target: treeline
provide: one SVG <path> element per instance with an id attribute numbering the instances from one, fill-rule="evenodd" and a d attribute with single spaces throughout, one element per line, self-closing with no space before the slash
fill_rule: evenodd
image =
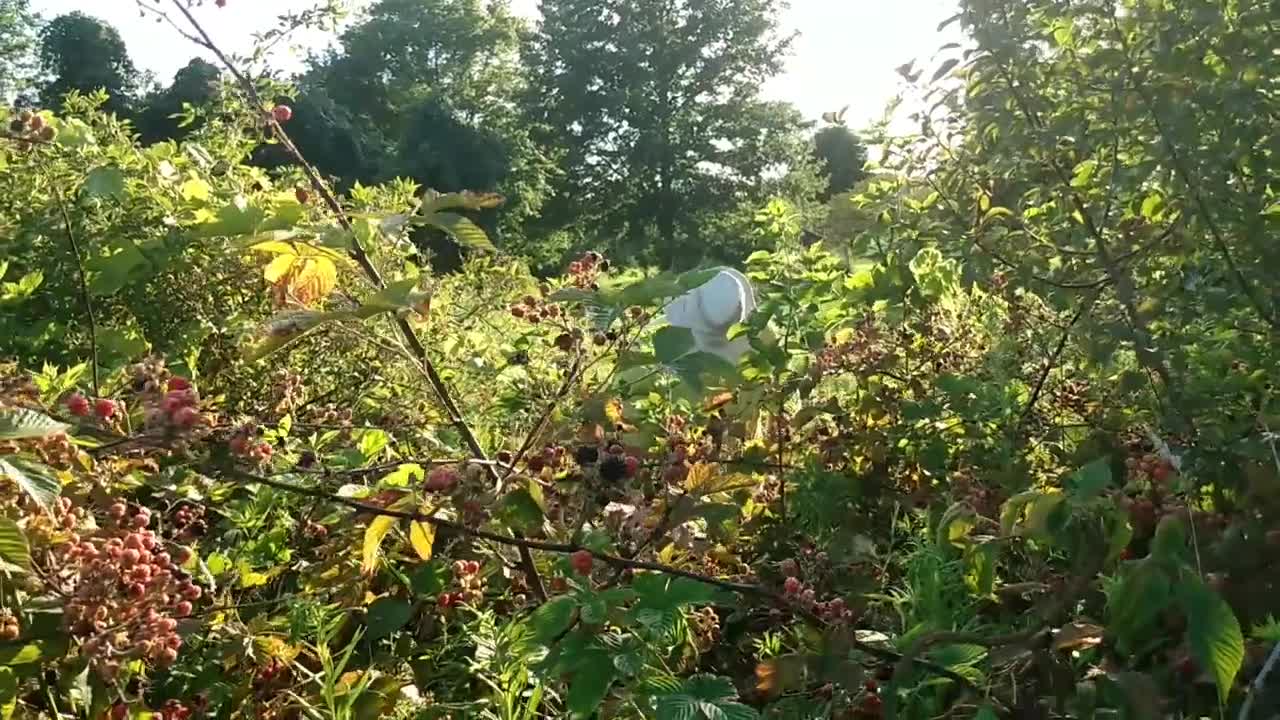
<path id="1" fill-rule="evenodd" d="M 814 224 L 824 215 L 826 202 L 860 180 L 866 151 L 853 133 L 838 122 L 819 129 L 790 104 L 764 99 L 760 88 L 782 70 L 791 39 L 778 28 L 780 0 L 543 0 L 543 19 L 535 25 L 513 14 L 504 0 L 379 0 L 364 10 L 290 82 L 297 88 L 290 132 L 311 161 L 343 187 L 404 177 L 440 191 L 499 191 L 508 202 L 479 219 L 505 248 L 547 268 L 588 247 L 631 261 L 681 268 L 710 260 L 739 259 L 757 243 L 757 214 L 773 199 L 782 198 L 801 223 Z M 40 22 L 22 0 L 0 0 L 0 92 L 28 105 L 56 105 L 68 92 L 106 91 L 106 109 L 130 121 L 144 144 L 182 138 L 199 124 L 180 121 L 185 109 L 215 104 L 222 79 L 218 68 L 197 57 L 165 87 L 137 69 L 116 29 L 79 11 Z M 426 239 L 439 267 L 451 265 L 450 245 Z M 252 160 L 268 167 L 288 160 L 265 145 Z"/>

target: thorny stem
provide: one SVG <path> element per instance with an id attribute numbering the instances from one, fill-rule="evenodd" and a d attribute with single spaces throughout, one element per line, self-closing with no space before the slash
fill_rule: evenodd
<path id="1" fill-rule="evenodd" d="M 83 256 L 73 229 L 73 225 L 61 190 L 55 185 L 52 190 L 62 218 L 66 235 L 76 263 L 81 300 L 88 320 L 90 332 L 90 354 L 93 389 L 95 397 L 100 395 L 97 329 L 96 315 L 88 288 Z"/>
<path id="2" fill-rule="evenodd" d="M 385 282 L 360 241 L 350 220 L 337 198 L 314 166 L 309 163 L 274 116 L 267 114 L 266 123 L 289 156 L 300 166 L 312 187 L 322 199 L 343 230 L 347 232 L 350 244 L 349 254 L 375 287 L 384 288 Z M 395 323 L 406 344 L 417 359 L 434 393 L 474 458 L 481 460 L 488 460 L 484 450 L 456 403 L 448 387 L 430 358 L 424 346 L 405 318 L 396 318 Z M 192 27 L 197 37 L 191 38 L 214 54 L 241 86 L 252 105 L 260 110 L 266 108 L 251 78 L 244 74 L 213 41 L 182 0 L 172 0 L 173 5 Z M 536 597 L 545 601 L 546 593 L 528 546 L 519 546 L 522 568 Z M 484 464 L 485 470 L 496 484 L 500 475 L 492 465 Z"/>
<path id="3" fill-rule="evenodd" d="M 463 535 L 490 541 L 500 545 L 564 554 L 584 551 L 620 572 L 626 570 L 645 570 L 683 578 L 740 594 L 756 597 L 788 610 L 810 623 L 819 627 L 827 625 L 821 618 L 763 585 L 725 580 L 659 563 L 597 551 L 574 542 L 555 542 L 508 536 L 474 528 L 430 514 L 413 511 L 390 509 L 358 500 L 231 468 L 229 474 L 240 479 L 307 497 L 328 501 L 365 513 L 425 523 Z M 913 665 L 955 681 L 972 690 L 978 690 L 968 679 L 944 667 L 928 661 L 906 657 L 902 654 L 855 639 L 851 641 L 854 648 L 880 659 Z"/>

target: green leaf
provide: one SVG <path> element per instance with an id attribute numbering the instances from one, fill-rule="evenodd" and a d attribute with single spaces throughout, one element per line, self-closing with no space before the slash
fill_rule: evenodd
<path id="1" fill-rule="evenodd" d="M 609 304 L 619 307 L 644 306 L 681 295 L 709 281 L 721 272 L 719 268 L 703 269 L 677 274 L 665 272 L 620 288 L 606 288 L 602 292 Z"/>
<path id="2" fill-rule="evenodd" d="M 47 467 L 38 463 L 26 461 L 17 457 L 0 458 L 0 476 L 5 476 L 14 482 L 25 492 L 46 512 L 51 512 L 61 491 L 61 484 L 57 478 L 53 476 L 53 471 Z"/>
<path id="3" fill-rule="evenodd" d="M 1092 159 L 1088 159 L 1078 164 L 1073 171 L 1073 176 L 1070 183 L 1073 188 L 1082 188 L 1087 186 L 1095 173 L 1098 164 L 1096 160 Z"/>
<path id="4" fill-rule="evenodd" d="M 572 597 L 566 596 L 560 596 L 549 601 L 540 606 L 530 615 L 528 622 L 538 640 L 543 643 L 549 643 L 564 631 L 572 620 L 576 603 Z"/>
<path id="5" fill-rule="evenodd" d="M 31 560 L 29 547 L 27 539 L 20 527 L 11 519 L 0 517 L 0 561 L 24 571 L 29 571 L 31 567 Z"/>
<path id="6" fill-rule="evenodd" d="M 15 711 L 19 685 L 18 680 L 13 670 L 4 666 L 0 671 L 0 720 L 9 720 Z"/>
<path id="7" fill-rule="evenodd" d="M 371 640 L 377 640 L 388 636 L 402 628 L 411 619 L 413 612 L 413 605 L 405 599 L 392 597 L 382 597 L 374 601 L 369 607 L 366 614 L 367 637 Z"/>
<path id="8" fill-rule="evenodd" d="M 25 408 L 0 410 L 0 441 L 37 438 L 42 438 L 64 432 L 70 425 L 57 421 L 41 412 Z"/>
<path id="9" fill-rule="evenodd" d="M 446 232 L 461 246 L 471 249 L 496 253 L 496 249 L 483 230 L 465 216 L 446 212 L 437 212 L 429 215 L 425 218 L 425 222 Z"/>
<path id="10" fill-rule="evenodd" d="M 587 662 L 580 663 L 570 682 L 566 704 L 572 718 L 580 718 L 584 719 L 594 717 L 617 675 L 617 669 L 611 661 L 609 655 L 602 651 L 588 652 Z"/>
<path id="11" fill-rule="evenodd" d="M 990 704 L 984 704 L 974 716 L 973 720 L 1000 720 L 994 709 Z"/>
<path id="12" fill-rule="evenodd" d="M 0 667 L 6 667 L 32 664 L 50 658 L 60 656 L 65 648 L 58 645 L 65 645 L 65 639 L 60 642 L 56 641 L 35 641 L 22 644 L 7 644 L 0 647 Z"/>
<path id="13" fill-rule="evenodd" d="M 967 545 L 969 532 L 973 529 L 976 523 L 976 513 L 967 503 L 957 502 L 947 509 L 938 523 L 937 538 L 937 544 L 942 548 L 953 546 L 960 547 Z"/>
<path id="14" fill-rule="evenodd" d="M 410 588 L 415 595 L 422 596 L 433 596 L 439 594 L 447 585 L 449 574 L 448 568 L 438 561 L 434 560 L 422 565 L 416 569 L 410 577 Z"/>
<path id="15" fill-rule="evenodd" d="M 527 488 L 518 488 L 506 494 L 500 502 L 494 514 L 511 528 L 527 532 L 535 530 L 541 527 L 544 517 L 544 513 L 540 503 L 530 492 Z"/>
<path id="16" fill-rule="evenodd" d="M 116 166 L 103 166 L 90 171 L 86 177 L 83 188 L 84 192 L 91 196 L 103 199 L 123 197 L 125 189 L 125 178 L 122 172 Z"/>
<path id="17" fill-rule="evenodd" d="M 1187 618 L 1187 635 L 1193 654 L 1200 665 L 1211 672 L 1217 684 L 1220 703 L 1225 703 L 1235 678 L 1243 663 L 1245 649 L 1243 635 L 1237 619 L 1227 602 L 1198 578 L 1194 577 L 1180 584 L 1178 591 L 1179 600 Z"/>
<path id="18" fill-rule="evenodd" d="M 1169 514 L 1162 517 L 1157 527 L 1151 546 L 1151 556 L 1162 561 L 1176 561 L 1183 555 L 1187 545 L 1187 534 L 1186 523 L 1180 515 L 1174 514 Z"/>
<path id="19" fill-rule="evenodd" d="M 956 58 L 949 58 L 941 64 L 939 68 L 934 72 L 930 82 L 936 82 L 952 70 L 960 61 Z"/>
<path id="20" fill-rule="evenodd" d="M 1169 579 L 1157 564 L 1144 560 L 1125 568 L 1122 578 L 1109 589 L 1107 598 L 1108 630 L 1115 633 L 1124 642 L 1132 641 L 1149 628 L 1165 607 L 1169 604 L 1171 591 Z"/>
<path id="21" fill-rule="evenodd" d="M 1107 458 L 1099 458 L 1087 464 L 1072 474 L 1068 480 L 1068 487 L 1074 497 L 1080 500 L 1086 500 L 1096 496 L 1112 482 L 1111 468 Z"/>
<path id="22" fill-rule="evenodd" d="M 709 604 L 721 596 L 721 592 L 713 586 L 687 578 L 673 577 L 659 573 L 647 573 L 636 576 L 633 586 L 638 596 L 637 609 L 652 609 L 664 611 L 675 610 L 685 605 L 698 604 Z"/>
<path id="23" fill-rule="evenodd" d="M 385 312 L 392 312 L 412 306 L 417 298 L 415 291 L 419 283 L 419 279 L 415 277 L 402 279 L 391 283 L 364 302 L 359 309 L 355 311 L 356 317 L 367 318 Z"/>
<path id="24" fill-rule="evenodd" d="M 722 677 L 701 674 L 685 679 L 678 692 L 657 695 L 655 699 L 658 720 L 696 720 L 701 717 L 710 720 L 753 720 L 759 717 L 758 711 L 737 701 L 737 692 L 730 680 Z"/>
<path id="25" fill-rule="evenodd" d="M 134 242 L 127 240 L 108 249 L 108 254 L 88 259 L 85 264 L 91 275 L 89 290 L 94 296 L 104 296 L 113 294 L 130 283 L 138 269 L 148 265 L 148 261 Z"/>
<path id="26" fill-rule="evenodd" d="M 653 336 L 654 354 L 658 361 L 668 365 L 693 351 L 696 343 L 690 329 L 681 327 L 667 326 L 658 330 Z"/>

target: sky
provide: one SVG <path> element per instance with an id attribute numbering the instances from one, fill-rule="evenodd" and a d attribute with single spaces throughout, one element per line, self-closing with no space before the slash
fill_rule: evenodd
<path id="1" fill-rule="evenodd" d="M 956 0 L 793 0 L 779 23 L 785 32 L 798 32 L 785 73 L 774 80 L 764 89 L 769 98 L 793 102 L 808 118 L 817 119 L 823 112 L 849 106 L 846 120 L 851 127 L 861 127 L 880 118 L 886 104 L 899 89 L 900 78 L 892 69 L 912 59 L 925 66 L 939 46 L 957 38 L 936 32 L 937 24 L 955 12 Z M 199 49 L 165 25 L 140 17 L 136 0 L 32 0 L 32 8 L 47 18 L 77 9 L 115 25 L 125 40 L 134 63 L 165 84 Z M 226 8 L 216 8 L 212 0 L 193 10 L 217 43 L 234 52 L 249 49 L 253 33 L 271 27 L 279 13 L 312 7 L 316 0 L 227 0 Z M 277 67 L 296 67 L 305 53 L 299 50 L 287 50 L 272 60 Z M 537 0 L 511 0 L 516 11 L 532 19 L 537 17 Z M 304 39 L 313 47 L 327 43 L 327 38 L 313 36 Z"/>

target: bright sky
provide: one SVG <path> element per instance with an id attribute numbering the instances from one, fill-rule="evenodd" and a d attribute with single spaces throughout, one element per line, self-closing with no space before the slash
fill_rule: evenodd
<path id="1" fill-rule="evenodd" d="M 938 24 L 955 11 L 956 0 L 793 0 L 781 23 L 785 30 L 799 32 L 786 72 L 766 89 L 770 97 L 795 103 L 809 118 L 816 119 L 822 112 L 850 105 L 846 120 L 855 129 L 881 117 L 886 102 L 897 92 L 900 79 L 892 68 L 915 58 L 924 67 L 940 45 L 956 39 L 954 23 L 944 36 L 935 31 Z M 47 18 L 76 9 L 94 15 L 118 28 L 136 65 L 153 72 L 164 83 L 195 54 L 196 48 L 168 27 L 140 17 L 136 0 L 32 0 L 32 8 Z M 216 41 L 232 51 L 248 50 L 253 32 L 269 28 L 281 12 L 311 7 L 315 0 L 227 0 L 227 7 L 220 9 L 210 0 L 194 10 Z M 511 0 L 517 12 L 536 18 L 537 0 Z M 295 65 L 300 54 L 275 58 L 277 66 Z M 324 45 L 326 38 L 304 38 L 313 45 Z"/>

